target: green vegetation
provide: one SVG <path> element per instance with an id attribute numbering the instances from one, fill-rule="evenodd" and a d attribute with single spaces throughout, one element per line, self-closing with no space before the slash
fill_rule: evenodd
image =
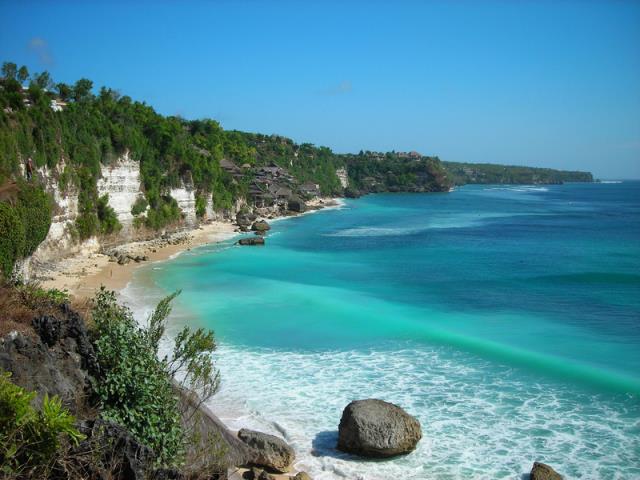
<path id="1" fill-rule="evenodd" d="M 96 331 L 95 348 L 101 374 L 95 379 L 93 387 L 99 399 L 102 417 L 122 425 L 156 452 L 159 465 L 178 465 L 184 459 L 186 435 L 181 425 L 177 396 L 172 380 L 175 374 L 182 379 L 181 385 L 199 392 L 203 399 L 209 398 L 218 388 L 219 376 L 213 365 L 210 354 L 216 347 L 212 333 L 199 329 L 193 332 L 186 326 L 176 338 L 172 354 L 159 360 L 158 353 L 160 341 L 164 333 L 165 321 L 171 310 L 171 302 L 178 293 L 173 294 L 160 302 L 151 316 L 147 326 L 143 328 L 137 325 L 129 309 L 117 304 L 114 293 L 102 289 L 96 296 L 92 313 Z"/>
<path id="2" fill-rule="evenodd" d="M 50 470 L 63 442 L 78 443 L 83 437 L 74 426 L 75 418 L 63 407 L 59 398 L 45 396 L 40 409 L 32 407 L 36 392 L 28 392 L 10 381 L 10 374 L 0 371 L 0 440 L 0 472 L 6 476 L 24 474 L 32 478 L 44 478 Z"/>
<path id="3" fill-rule="evenodd" d="M 593 177 L 591 173 L 578 171 L 566 171 L 543 168 L 538 168 L 519 166 L 509 166 L 493 164 L 479 164 L 448 162 L 443 162 L 443 166 L 454 183 L 458 185 L 471 184 L 558 184 L 566 182 L 593 182 Z"/>
<path id="4" fill-rule="evenodd" d="M 15 262 L 21 257 L 24 250 L 25 238 L 24 227 L 17 211 L 6 203 L 0 202 L 0 266 L 2 275 L 6 278 L 11 276 Z"/>
<path id="5" fill-rule="evenodd" d="M 9 185 L 12 189 L 8 188 L 9 192 L 6 201 L 0 201 L 0 274 L 7 278 L 11 276 L 15 262 L 20 259 L 32 254 L 46 236 L 50 228 L 52 208 L 50 197 L 38 186 L 20 180 L 17 185 Z"/>
<path id="6" fill-rule="evenodd" d="M 372 152 L 361 152 L 357 155 L 345 155 L 346 163 L 348 170 L 351 191 L 362 193 L 375 192 L 398 192 L 402 191 L 415 192 L 432 192 L 447 191 L 451 185 L 438 158 L 418 155 L 414 158 L 404 158 L 394 152 L 388 152 L 384 154 Z"/>
<path id="7" fill-rule="evenodd" d="M 319 185 L 321 194 L 354 196 L 371 192 L 403 191 L 418 192 L 446 191 L 454 184 L 477 183 L 558 183 L 568 181 L 593 181 L 590 173 L 483 164 L 479 165 L 442 162 L 436 157 L 423 156 L 417 153 L 363 152 L 356 154 L 336 154 L 328 148 L 305 143 L 299 145 L 287 137 L 223 130 L 218 122 L 208 119 L 189 121 L 176 116 L 161 116 L 151 107 L 103 86 L 96 94 L 90 79 L 80 79 L 72 85 L 54 82 L 47 72 L 30 75 L 26 68 L 5 62 L 0 81 L 0 187 L 7 180 L 19 177 L 24 170 L 43 168 L 56 177 L 61 190 L 74 188 L 78 193 L 78 213 L 75 230 L 79 239 L 117 233 L 121 227 L 107 197 L 98 195 L 97 182 L 102 166 L 111 164 L 125 154 L 139 163 L 144 196 L 136 201 L 131 210 L 135 217 L 134 226 L 160 230 L 181 221 L 184 216 L 169 193 L 172 188 L 187 186 L 195 189 L 197 217 L 204 217 L 209 200 L 217 212 L 230 211 L 238 199 L 252 200 L 248 193 L 274 199 L 268 188 L 281 181 L 273 178 L 256 183 L 261 167 L 277 165 L 291 175 L 283 181 L 283 186 L 290 187 L 307 182 Z M 2 234 L 0 245 L 4 252 L 2 268 L 6 275 L 10 261 L 32 252 L 42 237 L 44 227 L 41 219 L 33 219 L 22 212 L 20 216 L 26 229 L 27 245 L 13 244 L 15 235 Z M 350 189 L 344 192 L 336 173 L 339 168 L 348 171 Z M 3 211 L 1 220 L 9 225 L 16 219 Z M 43 197 L 34 194 L 32 201 L 43 203 Z M 222 169 L 223 158 L 234 163 Z"/>
<path id="8" fill-rule="evenodd" d="M 138 197 L 132 206 L 131 212 L 133 216 L 137 216 L 145 211 L 148 205 L 148 203 L 144 197 Z"/>

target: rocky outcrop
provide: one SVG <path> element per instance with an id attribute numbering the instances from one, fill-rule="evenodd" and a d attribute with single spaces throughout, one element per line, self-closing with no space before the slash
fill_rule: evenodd
<path id="1" fill-rule="evenodd" d="M 253 223 L 252 227 L 251 225 L 251 230 L 259 234 L 266 234 L 266 232 L 270 230 L 270 226 L 266 221 L 262 220 Z"/>
<path id="2" fill-rule="evenodd" d="M 418 420 L 407 413 L 397 405 L 376 399 L 352 401 L 344 410 L 339 426 L 339 435 L 337 448 L 342 451 L 367 457 L 378 458 L 389 457 L 409 453 L 415 448 L 422 435 L 420 424 Z"/>
<path id="3" fill-rule="evenodd" d="M 552 467 L 546 464 L 538 462 L 534 462 L 530 475 L 530 480 L 562 480 L 562 476 L 555 471 Z"/>
<path id="4" fill-rule="evenodd" d="M 206 464 L 212 459 L 207 453 L 214 449 L 218 453 L 222 452 L 222 458 L 216 455 L 216 461 L 220 462 L 225 469 L 233 466 L 255 464 L 255 460 L 259 454 L 234 434 L 202 403 L 197 395 L 174 384 L 174 387 L 178 393 L 179 403 L 185 430 L 193 433 L 194 442 L 190 446 L 187 456 L 187 461 L 192 469 L 199 470 L 211 470 L 211 465 Z"/>
<path id="5" fill-rule="evenodd" d="M 156 468 L 155 462 L 156 456 L 150 448 L 140 442 L 124 428 L 112 422 L 97 419 L 82 422 L 79 429 L 86 437 L 78 446 L 74 447 L 71 455 L 69 455 L 67 469 L 75 473 L 78 478 L 89 478 L 97 480 L 146 480 L 151 478 L 162 480 L 177 480 L 187 478 L 179 471 L 174 469 Z"/>
<path id="6" fill-rule="evenodd" d="M 251 464 L 278 472 L 283 473 L 289 471 L 295 458 L 295 452 L 285 441 L 275 436 L 264 433 L 246 429 L 241 429 L 238 433 L 238 438 L 257 453 L 256 457 L 251 460 Z"/>
<path id="7" fill-rule="evenodd" d="M 306 205 L 304 201 L 300 198 L 296 196 L 294 196 L 288 199 L 288 207 L 289 211 L 297 213 L 302 213 L 306 211 Z"/>
<path id="8" fill-rule="evenodd" d="M 265 243 L 265 239 L 260 236 L 256 237 L 246 238 L 239 239 L 237 243 L 238 244 L 242 246 L 253 246 L 264 245 Z"/>
<path id="9" fill-rule="evenodd" d="M 255 214 L 243 211 L 236 214 L 236 223 L 242 231 L 248 231 L 249 228 L 256 219 L 257 218 Z"/>
<path id="10" fill-rule="evenodd" d="M 48 314 L 35 317 L 32 324 L 37 336 L 14 332 L 0 339 L 0 370 L 11 372 L 13 382 L 29 390 L 36 391 L 39 401 L 47 394 L 59 396 L 65 405 L 75 412 L 83 409 L 90 389 L 90 375 L 96 371 L 97 365 L 94 351 L 88 336 L 84 322 L 78 314 L 64 305 Z"/>

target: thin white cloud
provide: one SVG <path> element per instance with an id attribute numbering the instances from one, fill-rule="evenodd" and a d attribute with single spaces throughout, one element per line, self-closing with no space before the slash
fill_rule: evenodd
<path id="1" fill-rule="evenodd" d="M 338 84 L 330 87 L 326 89 L 320 91 L 321 94 L 328 95 L 337 95 L 350 93 L 353 90 L 351 81 L 345 80 Z"/>
<path id="2" fill-rule="evenodd" d="M 40 37 L 33 37 L 28 43 L 29 50 L 33 52 L 38 58 L 40 62 L 44 65 L 48 66 L 53 65 L 54 61 L 53 56 L 49 47 L 47 41 Z"/>

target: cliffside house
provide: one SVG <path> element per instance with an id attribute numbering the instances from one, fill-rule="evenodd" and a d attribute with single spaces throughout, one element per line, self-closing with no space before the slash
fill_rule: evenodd
<path id="1" fill-rule="evenodd" d="M 275 195 L 278 200 L 285 200 L 292 196 L 292 191 L 290 188 L 286 187 L 279 187 L 277 190 Z"/>
<path id="2" fill-rule="evenodd" d="M 312 197 L 316 197 L 320 195 L 320 188 L 319 184 L 311 183 L 312 182 L 308 182 L 303 184 L 300 186 L 300 192 L 304 195 Z"/>
<path id="3" fill-rule="evenodd" d="M 419 152 L 415 151 L 410 151 L 412 152 L 399 152 L 397 153 L 397 157 L 401 159 L 407 159 L 418 160 L 422 158 L 422 156 Z"/>
<path id="4" fill-rule="evenodd" d="M 241 178 L 244 174 L 241 168 L 239 167 L 233 162 L 224 158 L 220 160 L 220 165 L 222 169 L 228 173 L 235 179 Z"/>

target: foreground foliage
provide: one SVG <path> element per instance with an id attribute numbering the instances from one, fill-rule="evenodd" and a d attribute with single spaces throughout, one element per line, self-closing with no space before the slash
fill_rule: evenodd
<path id="1" fill-rule="evenodd" d="M 63 442 L 69 442 L 77 445 L 83 437 L 74 426 L 75 418 L 63 407 L 59 398 L 45 396 L 40 410 L 33 407 L 35 392 L 28 392 L 10 381 L 10 374 L 0 371 L 0 440 L 0 472 L 6 475 L 26 474 L 33 478 L 44 477 L 51 468 Z"/>
<path id="2" fill-rule="evenodd" d="M 184 457 L 187 434 L 181 426 L 177 395 L 173 382 L 174 375 L 180 378 L 183 386 L 197 390 L 203 400 L 212 395 L 218 387 L 219 376 L 213 365 L 211 354 L 216 347 L 212 333 L 200 329 L 193 332 L 186 326 L 177 337 L 172 353 L 160 359 L 158 355 L 167 317 L 171 310 L 171 302 L 178 293 L 171 295 L 160 302 L 150 318 L 147 326 L 141 327 L 136 323 L 129 309 L 116 303 L 115 293 L 102 289 L 96 296 L 92 313 L 96 331 L 95 349 L 101 373 L 94 383 L 94 389 L 99 399 L 102 417 L 123 425 L 157 454 L 159 465 L 175 465 L 180 463 Z"/>

